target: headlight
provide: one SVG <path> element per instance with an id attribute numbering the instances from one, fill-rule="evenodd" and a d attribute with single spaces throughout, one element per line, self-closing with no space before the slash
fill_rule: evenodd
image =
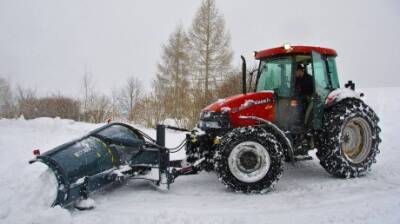
<path id="1" fill-rule="evenodd" d="M 216 121 L 199 121 L 199 127 L 203 129 L 206 128 L 206 129 L 210 128 L 215 129 L 221 128 L 220 124 Z"/>
<path id="2" fill-rule="evenodd" d="M 230 127 L 230 125 L 229 114 L 225 112 L 205 111 L 203 111 L 200 115 L 200 120 L 198 124 L 198 127 L 203 130 L 212 129 L 225 129 Z"/>
<path id="3" fill-rule="evenodd" d="M 200 114 L 200 119 L 206 119 L 210 118 L 213 114 L 215 112 L 211 111 L 202 111 Z"/>

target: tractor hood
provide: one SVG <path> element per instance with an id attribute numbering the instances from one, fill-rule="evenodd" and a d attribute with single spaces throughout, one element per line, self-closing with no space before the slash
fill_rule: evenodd
<path id="1" fill-rule="evenodd" d="M 233 128 L 256 124 L 256 120 L 246 120 L 242 117 L 251 116 L 256 117 L 270 121 L 273 121 L 275 116 L 274 109 L 274 95 L 273 91 L 263 91 L 254 93 L 241 94 L 219 100 L 203 109 L 200 118 L 199 127 L 204 130 L 211 128 Z"/>
<path id="2" fill-rule="evenodd" d="M 249 109 L 254 106 L 267 104 L 273 102 L 273 91 L 263 91 L 261 92 L 251 93 L 245 94 L 241 94 L 225 98 L 226 99 L 220 99 L 204 108 L 201 112 L 226 112 L 235 113 L 240 111 Z"/>

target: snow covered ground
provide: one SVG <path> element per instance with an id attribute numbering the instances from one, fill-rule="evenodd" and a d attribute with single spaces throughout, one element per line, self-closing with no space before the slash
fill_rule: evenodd
<path id="1" fill-rule="evenodd" d="M 0 120 L 0 223 L 108 223 L 258 223 L 400 223 L 400 149 L 398 136 L 400 108 L 400 88 L 364 89 L 366 95 L 365 99 L 375 110 L 381 119 L 382 136 L 381 152 L 378 156 L 378 162 L 373 165 L 371 173 L 364 178 L 344 180 L 331 177 L 320 166 L 317 159 L 299 163 L 295 165 L 286 164 L 284 175 L 273 192 L 263 195 L 245 195 L 228 192 L 212 173 L 205 173 L 195 176 L 179 177 L 168 192 L 162 191 L 145 181 L 131 181 L 122 186 L 105 189 L 92 196 L 96 201 L 96 209 L 88 211 L 67 210 L 59 207 L 49 208 L 48 202 L 54 192 L 47 188 L 46 182 L 54 181 L 40 164 L 28 165 L 28 160 L 32 158 L 32 149 L 37 148 L 43 151 L 80 136 L 102 124 L 81 123 L 68 120 L 44 118 L 32 120 Z M 167 145 L 172 146 L 178 144 L 184 136 L 175 132 L 167 132 Z M 175 158 L 183 157 L 183 152 L 175 156 Z M 154 131 L 143 129 L 154 136 Z"/>

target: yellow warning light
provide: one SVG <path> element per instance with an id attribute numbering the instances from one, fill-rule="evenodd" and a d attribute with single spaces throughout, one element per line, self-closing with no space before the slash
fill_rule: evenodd
<path id="1" fill-rule="evenodd" d="M 283 46 L 284 50 L 288 52 L 292 51 L 293 50 L 292 46 L 288 43 L 285 43 Z"/>

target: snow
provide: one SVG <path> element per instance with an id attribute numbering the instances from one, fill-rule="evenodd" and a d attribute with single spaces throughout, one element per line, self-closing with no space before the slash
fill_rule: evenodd
<path id="1" fill-rule="evenodd" d="M 333 91 L 327 96 L 325 104 L 329 105 L 330 104 L 333 102 L 337 102 L 342 100 L 346 98 L 353 98 L 360 99 L 362 94 L 360 92 L 351 90 L 352 89 L 346 88 L 340 88 Z"/>
<path id="2" fill-rule="evenodd" d="M 222 104 L 223 104 L 227 101 L 224 99 L 219 99 L 218 98 L 217 103 Z"/>
<path id="3" fill-rule="evenodd" d="M 90 209 L 95 208 L 95 202 L 92 198 L 88 198 L 86 199 L 80 200 L 77 202 L 75 204 L 76 207 L 82 209 Z"/>
<path id="4" fill-rule="evenodd" d="M 221 110 L 223 112 L 227 112 L 231 111 L 231 108 L 229 107 L 222 107 Z"/>
<path id="5" fill-rule="evenodd" d="M 41 118 L 32 120 L 17 119 L 13 120 L 0 119 L 0 223 L 38 223 L 42 224 L 59 223 L 63 224 L 114 223 L 122 224 L 129 223 L 299 223 L 400 223 L 400 149 L 397 141 L 400 124 L 397 117 L 400 113 L 400 88 L 362 89 L 365 94 L 364 100 L 372 106 L 381 119 L 382 136 L 381 153 L 377 158 L 377 163 L 373 165 L 372 170 L 366 177 L 346 180 L 331 177 L 321 167 L 317 159 L 291 164 L 286 164 L 283 176 L 273 191 L 263 195 L 247 195 L 230 192 L 219 182 L 214 173 L 202 173 L 198 175 L 179 177 L 170 187 L 170 191 L 162 191 L 147 181 L 131 180 L 122 185 L 109 187 L 90 196 L 96 201 L 96 208 L 89 211 L 68 210 L 59 207 L 49 208 L 50 199 L 54 193 L 54 178 L 42 164 L 27 164 L 33 158 L 32 149 L 38 148 L 43 152 L 65 142 L 83 135 L 102 124 L 89 124 L 60 119 Z M 167 131 L 167 146 L 177 146 L 185 136 L 183 132 Z M 173 159 L 183 158 L 184 151 L 172 155 Z M 155 130 L 140 128 L 154 137 Z"/>

